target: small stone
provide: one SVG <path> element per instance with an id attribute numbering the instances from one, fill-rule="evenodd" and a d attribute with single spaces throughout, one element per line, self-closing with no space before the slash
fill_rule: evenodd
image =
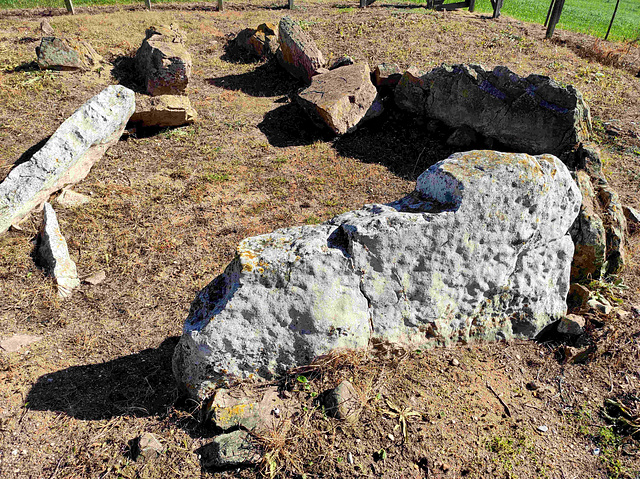
<path id="1" fill-rule="evenodd" d="M 562 334 L 565 334 L 577 336 L 584 333 L 585 321 L 584 317 L 578 315 L 572 314 L 568 314 L 560 320 L 558 324 L 557 331 Z"/>
<path id="2" fill-rule="evenodd" d="M 156 457 L 163 453 L 165 449 L 155 435 L 151 433 L 144 433 L 136 439 L 136 459 L 141 458 L 145 460 L 148 460 Z"/>
<path id="3" fill-rule="evenodd" d="M 350 451 L 347 455 L 347 461 L 349 464 L 353 464 L 354 463 L 354 459 L 352 454 Z"/>
<path id="4" fill-rule="evenodd" d="M 88 203 L 92 200 L 89 197 L 79 193 L 67 189 L 63 189 L 59 196 L 56 199 L 56 203 L 64 208 L 74 208 Z"/>
<path id="5" fill-rule="evenodd" d="M 342 56 L 336 60 L 329 66 L 328 70 L 333 70 L 344 66 L 353 65 L 355 62 L 353 58 L 349 56 Z"/>
<path id="6" fill-rule="evenodd" d="M 450 465 L 449 464 L 445 462 L 446 463 L 442 463 L 441 468 L 444 472 L 446 472 L 450 469 Z"/>
<path id="7" fill-rule="evenodd" d="M 640 229 L 640 212 L 634 208 L 627 206 L 623 206 L 623 212 L 627 222 L 627 226 L 631 234 L 635 232 L 635 231 Z"/>
<path id="8" fill-rule="evenodd" d="M 459 366 L 460 364 L 459 360 L 455 358 L 453 358 L 450 362 L 451 365 L 455 367 Z"/>
<path id="9" fill-rule="evenodd" d="M 448 146 L 452 146 L 458 148 L 468 148 L 474 145 L 477 141 L 477 135 L 475 131 L 468 126 L 464 125 L 457 128 L 449 137 L 446 142 Z"/>
<path id="10" fill-rule="evenodd" d="M 548 431 L 548 426 L 544 425 L 541 425 L 537 427 L 538 431 L 544 433 Z"/>
<path id="11" fill-rule="evenodd" d="M 356 421 L 359 415 L 361 406 L 358 393 L 353 385 L 347 380 L 343 380 L 336 388 L 326 391 L 320 396 L 319 401 L 325 408 L 325 410 L 330 416 L 350 422 Z"/>
<path id="12" fill-rule="evenodd" d="M 106 272 L 103 270 L 101 270 L 97 272 L 85 278 L 84 278 L 83 282 L 93 285 L 97 285 L 103 282 L 106 278 Z"/>
<path id="13" fill-rule="evenodd" d="M 531 391 L 534 391 L 538 389 L 539 387 L 539 386 L 536 382 L 532 381 L 526 384 L 526 388 Z"/>
<path id="14" fill-rule="evenodd" d="M 9 338 L 4 340 L 0 341 L 0 347 L 7 352 L 16 352 L 22 347 L 39 341 L 43 338 L 41 336 L 22 334 L 16 334 Z"/>
<path id="15" fill-rule="evenodd" d="M 387 434 L 389 435 L 387 436 L 390 441 L 394 441 L 395 439 L 394 435 L 390 433 L 391 434 Z"/>
<path id="16" fill-rule="evenodd" d="M 593 451 L 593 455 L 598 456 L 600 453 L 600 448 L 594 448 Z"/>
<path id="17" fill-rule="evenodd" d="M 567 305 L 571 308 L 582 308 L 586 306 L 590 298 L 591 293 L 589 289 L 582 285 L 577 283 L 570 284 L 569 292 L 567 298 Z"/>
<path id="18" fill-rule="evenodd" d="M 48 36 L 52 36 L 56 33 L 55 32 L 54 30 L 46 19 L 43 19 L 40 24 L 40 32 Z"/>
<path id="19" fill-rule="evenodd" d="M 606 304 L 597 300 L 593 299 L 590 299 L 587 303 L 587 305 L 591 308 L 596 310 L 606 315 L 610 314 L 612 310 L 612 306 L 610 304 Z"/>
<path id="20" fill-rule="evenodd" d="M 214 438 L 213 442 L 200 448 L 203 466 L 209 468 L 214 467 L 219 468 L 234 467 L 258 463 L 262 456 L 259 446 L 255 443 L 251 434 L 244 430 L 237 430 L 230 433 L 220 435 Z"/>

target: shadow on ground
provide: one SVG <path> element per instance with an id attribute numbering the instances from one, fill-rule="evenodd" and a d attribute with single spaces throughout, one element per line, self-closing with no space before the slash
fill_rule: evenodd
<path id="1" fill-rule="evenodd" d="M 46 410 L 60 412 L 81 420 L 100 420 L 120 416 L 137 416 L 141 417 L 164 413 L 177 399 L 177 390 L 171 367 L 172 354 L 179 337 L 166 338 L 157 349 L 148 349 L 104 363 L 76 366 L 41 376 L 29 392 L 26 400 L 31 410 Z"/>
<path id="2" fill-rule="evenodd" d="M 135 57 L 127 56 L 119 56 L 114 59 L 111 74 L 117 80 L 119 84 L 128 88 L 138 93 L 147 93 L 143 81 L 140 77 L 137 71 Z"/>
<path id="3" fill-rule="evenodd" d="M 292 95 L 296 90 L 302 86 L 298 81 L 294 79 L 279 66 L 276 61 L 272 61 L 261 64 L 254 70 L 243 74 L 222 76 L 223 77 L 207 78 L 205 81 L 217 87 L 235 91 L 241 91 L 248 95 L 256 97 L 271 97 L 285 95 Z"/>

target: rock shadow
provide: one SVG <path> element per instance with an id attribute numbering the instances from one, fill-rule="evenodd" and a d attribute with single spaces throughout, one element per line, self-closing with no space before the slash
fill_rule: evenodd
<path id="1" fill-rule="evenodd" d="M 174 403 L 179 395 L 171 367 L 173 351 L 180 337 L 171 337 L 166 339 L 155 349 L 151 348 L 103 363 L 70 367 L 66 369 L 41 376 L 29 391 L 26 401 L 30 409 L 62 412 L 80 420 L 101 420 L 121 416 L 133 416 L 142 417 L 164 413 Z"/>
<path id="2" fill-rule="evenodd" d="M 332 141 L 335 135 L 332 135 L 328 130 L 316 128 L 309 118 L 298 105 L 290 101 L 288 97 L 284 97 L 278 101 L 284 104 L 266 113 L 261 123 L 257 125 L 261 132 L 265 135 L 272 146 L 279 147 L 302 146 L 311 144 L 319 140 L 324 141 Z"/>
<path id="3" fill-rule="evenodd" d="M 112 61 L 113 66 L 111 74 L 118 82 L 119 84 L 128 88 L 135 92 L 145 94 L 146 90 L 143 79 L 139 75 L 137 70 L 135 57 L 131 56 L 118 56 Z"/>
<path id="4" fill-rule="evenodd" d="M 447 145 L 446 140 L 452 131 L 442 124 L 431 125 L 400 111 L 392 105 L 385 105 L 385 111 L 381 117 L 362 125 L 354 132 L 338 138 L 334 143 L 334 147 L 340 155 L 353 158 L 363 162 L 381 164 L 387 167 L 391 172 L 400 177 L 413 181 L 421 174 L 432 165 L 447 158 L 460 149 Z"/>
<path id="5" fill-rule="evenodd" d="M 241 91 L 248 95 L 258 97 L 271 97 L 285 95 L 291 95 L 302 86 L 298 81 L 294 79 L 274 61 L 270 61 L 260 65 L 253 71 L 237 75 L 230 75 L 214 78 L 209 78 L 204 81 L 210 84 L 217 87 L 235 91 Z"/>
<path id="6" fill-rule="evenodd" d="M 28 62 L 24 62 L 12 69 L 6 70 L 5 69 L 5 73 L 31 72 L 35 71 L 39 71 L 41 70 L 38 65 L 36 61 L 32 61 Z"/>

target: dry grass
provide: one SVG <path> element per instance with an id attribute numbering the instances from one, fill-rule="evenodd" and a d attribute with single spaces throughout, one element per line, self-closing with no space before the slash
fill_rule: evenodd
<path id="1" fill-rule="evenodd" d="M 52 282 L 34 265 L 30 255 L 39 220 L 36 214 L 19 230 L 0 236 L 0 330 L 3 338 L 14 333 L 41 334 L 45 338 L 19 353 L 0 352 L 0 476 L 5 477 L 255 477 L 257 471 L 202 471 L 196 452 L 214 432 L 194 418 L 198 404 L 179 404 L 170 366 L 172 351 L 194 295 L 224 269 L 240 239 L 287 226 L 316 223 L 366 203 L 391 201 L 412 190 L 416 177 L 431 164 L 453 153 L 443 142 L 446 130 L 427 137 L 423 127 L 396 113 L 347 137 L 335 139 L 313 128 L 288 98 L 299 86 L 274 65 L 229 63 L 223 59 L 225 36 L 266 21 L 276 22 L 283 13 L 268 2 L 251 2 L 218 13 L 201 4 L 146 11 L 119 7 L 81 11 L 74 17 L 53 15 L 48 19 L 56 31 L 88 40 L 109 62 L 132 56 L 150 23 L 176 23 L 186 32 L 195 67 L 189 95 L 201 118 L 195 125 L 147 136 L 134 132 L 114 146 L 75 190 L 93 197 L 90 206 L 56 211 L 81 277 L 104 269 L 107 281 L 95 286 L 84 284 L 68 302 L 57 299 Z M 366 352 L 325 356 L 309 368 L 292 371 L 284 384 L 300 405 L 289 426 L 263 439 L 272 455 L 262 471 L 274 475 L 412 477 L 524 477 L 621 476 L 639 468 L 637 459 L 609 446 L 607 456 L 593 456 L 594 447 L 604 448 L 600 428 L 608 426 L 597 415 L 605 397 L 637 398 L 639 353 L 637 317 L 592 318 L 590 340 L 602 345 L 585 365 L 561 364 L 561 345 L 543 346 L 527 343 L 470 346 L 425 352 L 405 351 L 382 347 Z M 561 32 L 555 42 L 543 42 L 544 28 L 504 18 L 492 22 L 481 15 L 378 7 L 348 12 L 325 2 L 305 2 L 305 7 L 290 13 L 305 24 L 329 58 L 347 54 L 372 66 L 385 61 L 427 68 L 442 62 L 480 62 L 490 67 L 502 63 L 521 74 L 543 73 L 579 88 L 591 105 L 608 176 L 625 203 L 639 208 L 640 156 L 637 119 L 640 111 L 640 86 L 631 69 L 638 68 L 637 47 L 631 47 L 620 66 L 599 64 L 597 56 L 582 56 L 580 45 L 593 45 L 593 38 Z M 110 67 L 91 74 L 43 73 L 33 67 L 39 16 L 0 17 L 0 178 L 27 151 L 39 143 L 88 98 L 116 80 Z M 344 379 L 354 382 L 362 397 L 363 412 L 357 424 L 347 425 L 325 416 L 314 405 L 315 395 Z M 151 462 L 136 462 L 129 456 L 129 441 L 144 431 L 156 433 L 168 451 Z M 628 310 L 640 291 L 638 234 L 631 239 L 629 266 L 623 278 L 630 289 L 622 293 Z M 610 138 L 601 125 L 615 118 L 623 136 Z M 503 417 L 504 407 L 485 385 L 487 380 L 509 406 L 514 417 Z M 422 416 L 405 415 L 406 435 L 387 400 L 401 412 L 414 411 Z M 553 389 L 543 394 L 525 388 L 531 380 Z M 542 421 L 557 433 L 541 434 L 536 428 Z M 308 390 L 295 378 L 308 377 Z M 462 366 L 450 366 L 454 356 Z"/>

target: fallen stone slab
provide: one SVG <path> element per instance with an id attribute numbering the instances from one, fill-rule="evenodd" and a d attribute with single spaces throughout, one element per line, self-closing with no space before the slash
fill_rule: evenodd
<path id="1" fill-rule="evenodd" d="M 56 203 L 64 208 L 74 208 L 82 205 L 87 204 L 91 201 L 91 198 L 87 196 L 73 191 L 68 189 L 63 189 L 56 199 Z"/>
<path id="2" fill-rule="evenodd" d="M 377 91 L 370 79 L 370 71 L 367 64 L 361 63 L 338 68 L 313 77 L 310 86 L 299 93 L 297 97 L 298 103 L 316 124 L 326 126 L 336 134 L 341 135 L 354 131 L 365 117 L 369 119 L 382 113 L 382 105 L 377 99 Z"/>
<path id="3" fill-rule="evenodd" d="M 278 39 L 280 47 L 276 56 L 280 65 L 294 77 L 301 80 L 307 84 L 311 84 L 311 78 L 315 75 L 317 70 L 325 66 L 325 60 L 322 53 L 318 48 L 312 38 L 300 28 L 300 25 L 289 17 L 285 16 L 280 20 L 278 30 L 279 32 Z"/>
<path id="4" fill-rule="evenodd" d="M 489 72 L 479 65 L 466 65 L 442 66 L 425 73 L 410 68 L 403 76 L 395 89 L 395 101 L 400 108 L 415 114 L 437 119 L 454 128 L 467 125 L 483 136 L 492 138 L 516 150 L 532 154 L 548 153 L 558 155 L 570 150 L 578 143 L 588 140 L 592 129 L 590 111 L 580 92 L 571 86 L 563 87 L 547 76 L 530 75 L 524 79 L 501 65 Z"/>
<path id="5" fill-rule="evenodd" d="M 229 433 L 216 436 L 212 442 L 199 449 L 202 460 L 202 465 L 206 468 L 223 468 L 243 466 L 257 463 L 262 457 L 261 449 L 251 435 L 251 434 L 243 430 L 237 430 Z"/>
<path id="6" fill-rule="evenodd" d="M 41 69 L 64 70 L 76 70 L 89 71 L 100 67 L 103 59 L 93 48 L 88 42 L 52 37 L 42 37 L 40 45 L 36 47 L 37 63 Z"/>
<path id="7" fill-rule="evenodd" d="M 534 156 L 486 151 L 458 153 L 430 168 L 418 178 L 415 193 L 388 205 L 373 204 L 339 216 L 322 225 L 288 228 L 241 241 L 235 258 L 222 273 L 196 296 L 174 354 L 173 369 L 178 382 L 195 398 L 207 398 L 215 387 L 237 377 L 270 377 L 337 348 L 364 348 L 372 338 L 416 347 L 465 341 L 534 337 L 543 327 L 565 315 L 573 242 L 567 233 L 578 213 L 582 197 L 566 166 L 553 155 Z"/>
<path id="8" fill-rule="evenodd" d="M 173 127 L 182 126 L 194 123 L 197 117 L 197 113 L 192 106 L 188 97 L 181 95 L 163 95 L 152 97 L 144 95 L 136 95 L 136 110 L 130 118 L 129 123 L 144 127 Z"/>
<path id="9" fill-rule="evenodd" d="M 23 334 L 16 334 L 1 341 L 0 342 L 0 347 L 7 352 L 15 352 L 19 351 L 23 347 L 32 344 L 41 340 L 42 336 Z"/>
<path id="10" fill-rule="evenodd" d="M 55 212 L 49 203 L 44 203 L 44 216 L 38 237 L 37 252 L 37 256 L 40 263 L 55 280 L 58 286 L 58 293 L 60 297 L 65 298 L 71 296 L 73 289 L 80 285 L 75 262 L 70 258 L 66 241 L 60 230 Z"/>
<path id="11" fill-rule="evenodd" d="M 172 26 L 149 27 L 146 31 L 146 36 L 136 54 L 136 65 L 139 75 L 143 79 L 147 93 L 154 96 L 180 94 L 186 90 L 190 79 L 192 64 L 192 58 L 184 45 L 184 34 Z"/>
<path id="12" fill-rule="evenodd" d="M 109 86 L 88 101 L 75 112 L 61 125 L 40 150 L 35 153 L 29 160 L 13 168 L 0 186 L 0 234 L 6 231 L 13 224 L 17 224 L 33 210 L 42 206 L 51 194 L 67 186 L 77 183 L 86 177 L 94 163 L 99 160 L 107 149 L 118 141 L 126 124 L 135 108 L 134 92 L 122 86 Z"/>

